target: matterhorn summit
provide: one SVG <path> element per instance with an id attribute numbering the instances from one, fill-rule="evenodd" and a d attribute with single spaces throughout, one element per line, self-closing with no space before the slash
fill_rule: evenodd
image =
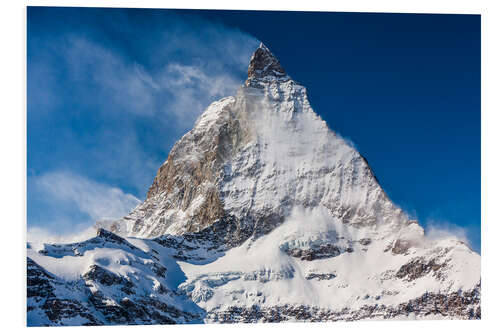
<path id="1" fill-rule="evenodd" d="M 280 80 L 284 81 L 291 80 L 282 67 L 278 60 L 262 42 L 258 49 L 254 53 L 250 61 L 248 72 L 248 78 L 245 83 L 248 86 L 255 85 L 256 87 L 260 87 L 259 83 Z"/>
<path id="2" fill-rule="evenodd" d="M 96 237 L 83 242 L 70 244 L 28 244 L 28 323 L 34 325 L 129 324 L 235 322 L 325 321 L 375 319 L 480 319 L 480 256 L 455 238 L 428 239 L 421 226 L 393 203 L 384 192 L 366 161 L 353 147 L 331 129 L 311 108 L 305 88 L 288 76 L 278 60 L 265 45 L 261 44 L 250 59 L 247 79 L 235 95 L 213 102 L 197 120 L 193 128 L 176 143 L 159 169 L 144 201 L 126 216 L 118 220 L 101 223 Z"/>

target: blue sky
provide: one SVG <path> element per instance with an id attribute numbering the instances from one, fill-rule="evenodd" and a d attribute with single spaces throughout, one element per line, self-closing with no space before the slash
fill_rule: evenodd
<path id="1" fill-rule="evenodd" d="M 480 17 L 476 15 L 454 15 L 201 11 L 47 8 L 29 7 L 27 35 L 28 129 L 28 227 L 32 234 L 67 234 L 85 230 L 97 219 L 122 215 L 144 197 L 158 168 L 166 158 L 171 147 L 193 124 L 195 119 L 211 101 L 233 94 L 246 77 L 247 64 L 254 49 L 263 41 L 280 60 L 288 74 L 307 88 L 311 104 L 332 129 L 351 140 L 368 161 L 381 184 L 392 200 L 421 222 L 430 231 L 451 232 L 468 238 L 473 248 L 480 250 Z"/>

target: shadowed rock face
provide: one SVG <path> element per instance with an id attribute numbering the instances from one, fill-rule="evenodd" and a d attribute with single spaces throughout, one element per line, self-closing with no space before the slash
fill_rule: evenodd
<path id="1" fill-rule="evenodd" d="M 440 276 L 440 270 L 445 267 L 446 263 L 438 263 L 436 259 L 433 259 L 427 262 L 424 258 L 416 258 L 409 262 L 410 263 L 405 264 L 397 271 L 396 276 L 397 278 L 406 279 L 410 281 L 417 279 L 433 271 L 437 278 L 441 277 Z"/>
<path id="2" fill-rule="evenodd" d="M 228 115 L 214 124 L 204 133 L 193 131 L 187 133 L 173 148 L 166 161 L 160 168 L 148 192 L 146 201 L 127 218 L 134 220 L 133 232 L 148 237 L 156 237 L 167 233 L 167 229 L 176 223 L 183 226 L 169 233 L 198 233 L 210 227 L 226 232 L 228 227 L 233 230 L 239 227 L 222 226 L 222 222 L 229 222 L 235 220 L 224 210 L 220 195 L 219 185 L 224 176 L 224 165 L 245 141 L 245 130 L 241 128 L 240 120 L 232 116 L 229 108 L 231 103 L 221 110 Z M 168 210 L 175 210 L 184 212 L 189 211 L 188 216 L 183 216 L 184 222 L 179 223 L 179 215 L 168 216 Z M 194 146 L 196 150 L 196 157 L 192 159 L 185 159 L 192 154 Z M 153 211 L 160 212 L 155 216 L 150 216 Z"/>

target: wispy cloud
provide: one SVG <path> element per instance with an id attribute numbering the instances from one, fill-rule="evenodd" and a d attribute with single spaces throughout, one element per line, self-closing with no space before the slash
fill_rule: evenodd
<path id="1" fill-rule="evenodd" d="M 97 228 L 93 226 L 90 227 L 86 226 L 78 226 L 71 232 L 58 233 L 57 230 L 51 230 L 47 228 L 35 227 L 29 227 L 27 231 L 27 241 L 33 243 L 71 243 L 83 241 L 95 236 Z"/>
<path id="2" fill-rule="evenodd" d="M 201 67 L 172 63 L 167 65 L 159 79 L 162 87 L 173 97 L 171 103 L 165 107 L 164 111 L 168 115 L 172 116 L 180 124 L 186 126 L 192 125 L 195 119 L 201 114 L 203 110 L 210 102 L 222 97 L 234 95 L 238 86 L 242 84 L 236 77 L 230 74 L 222 73 L 215 75 L 207 73 L 205 69 Z"/>
<path id="3" fill-rule="evenodd" d="M 47 74 L 51 73 L 50 66 L 56 66 L 64 69 L 63 80 L 72 85 L 72 90 L 80 105 L 89 104 L 97 111 L 107 113 L 116 112 L 147 116 L 175 123 L 183 129 L 192 124 L 196 118 L 213 100 L 233 94 L 241 83 L 251 54 L 258 44 L 256 39 L 240 31 L 201 20 L 197 27 L 174 16 L 175 25 L 170 27 L 176 34 L 171 31 L 164 31 L 158 35 L 158 42 L 151 46 L 151 53 L 157 54 L 163 61 L 155 60 L 152 66 L 151 59 L 134 57 L 111 44 L 104 43 L 100 40 L 78 33 L 68 33 L 51 39 L 46 47 L 50 50 L 46 56 L 60 60 L 56 63 L 49 61 L 34 61 L 30 67 L 30 72 Z M 33 89 L 34 97 L 43 103 L 58 97 L 54 91 L 55 87 L 48 85 Z M 51 90 L 44 94 L 39 90 Z"/>
<path id="4" fill-rule="evenodd" d="M 128 61 L 123 55 L 110 49 L 103 45 L 82 37 L 67 36 L 63 44 L 66 63 L 69 75 L 74 82 L 85 86 L 94 85 L 97 89 L 91 88 L 80 91 L 83 103 L 87 100 L 94 105 L 98 100 L 89 95 L 97 92 L 106 104 L 97 109 L 106 112 L 116 111 L 145 116 L 151 116 L 157 119 L 176 123 L 183 128 L 192 125 L 197 116 L 214 100 L 234 94 L 242 81 L 235 71 L 231 71 L 220 63 L 220 59 L 210 59 L 217 64 L 197 59 L 191 64 L 184 64 L 173 61 L 166 61 L 162 68 L 155 71 L 149 70 L 142 64 Z"/>
<path id="5" fill-rule="evenodd" d="M 87 214 L 93 220 L 112 218 L 118 218 L 123 216 L 140 203 L 139 199 L 132 195 L 124 192 L 118 188 L 99 183 L 76 174 L 69 172 L 63 171 L 61 172 L 53 172 L 44 174 L 36 179 L 36 184 L 45 196 L 47 200 L 64 204 L 74 204 L 80 212 Z"/>
<path id="6" fill-rule="evenodd" d="M 100 220 L 120 218 L 124 216 L 140 203 L 140 200 L 131 194 L 127 193 L 116 187 L 101 183 L 70 171 L 46 172 L 39 176 L 32 176 L 30 184 L 32 195 L 28 199 L 28 211 L 33 210 L 39 211 L 28 226 L 27 241 L 38 243 L 64 243 L 80 241 L 92 237 L 96 231 L 95 223 Z"/>

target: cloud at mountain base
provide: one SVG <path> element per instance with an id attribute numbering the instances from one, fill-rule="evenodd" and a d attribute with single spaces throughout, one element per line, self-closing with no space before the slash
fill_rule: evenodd
<path id="1" fill-rule="evenodd" d="M 35 203 L 27 209 L 37 207 L 39 211 L 46 212 L 35 216 L 28 226 L 28 240 L 33 240 L 51 242 L 69 240 L 76 238 L 86 237 L 95 232 L 95 222 L 105 219 L 116 219 L 126 215 L 139 204 L 140 200 L 131 194 L 127 193 L 116 187 L 110 186 L 68 171 L 58 171 L 43 174 L 31 180 L 32 192 L 36 198 L 30 199 Z"/>

